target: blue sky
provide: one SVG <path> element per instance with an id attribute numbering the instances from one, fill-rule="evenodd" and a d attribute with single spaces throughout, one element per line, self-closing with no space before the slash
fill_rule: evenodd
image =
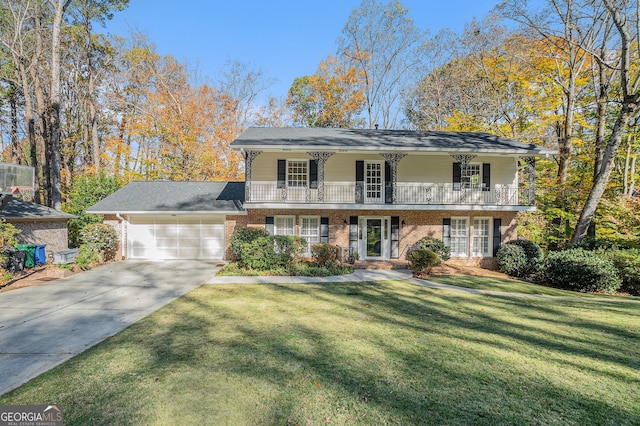
<path id="1" fill-rule="evenodd" d="M 295 77 L 313 74 L 322 60 L 336 52 L 336 40 L 353 9 L 359 6 L 361 0 L 254 0 L 130 0 L 129 9 L 116 13 L 105 29 L 95 28 L 109 33 L 124 35 L 133 30 L 145 33 L 155 45 L 159 54 L 169 54 L 181 61 L 199 69 L 200 73 L 213 79 L 228 60 L 238 60 L 263 71 L 265 75 L 278 81 L 263 94 L 283 98 Z M 418 27 L 429 31 L 432 36 L 446 26 L 459 33 L 474 17 L 483 19 L 499 0 L 401 0 Z"/>

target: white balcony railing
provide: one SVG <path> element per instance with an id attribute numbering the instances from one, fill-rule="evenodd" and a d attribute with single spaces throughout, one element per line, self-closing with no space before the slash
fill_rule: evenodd
<path id="1" fill-rule="evenodd" d="M 490 188 L 462 188 L 456 187 L 452 184 L 432 183 L 397 183 L 394 198 L 390 187 L 384 188 L 384 193 L 382 199 L 370 200 L 366 198 L 367 191 L 360 185 L 353 183 L 335 183 L 325 184 L 322 189 L 323 195 L 319 189 L 301 188 L 278 188 L 276 183 L 252 182 L 247 184 L 246 201 L 250 203 L 294 203 L 354 204 L 359 203 L 368 204 L 439 205 L 501 205 L 508 206 L 533 205 L 533 197 L 528 188 L 519 188 L 515 185 L 495 185 Z"/>

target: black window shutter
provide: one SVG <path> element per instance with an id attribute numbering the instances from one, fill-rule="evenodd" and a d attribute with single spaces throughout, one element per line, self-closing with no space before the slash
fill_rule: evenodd
<path id="1" fill-rule="evenodd" d="M 500 248 L 502 239 L 501 228 L 501 219 L 498 218 L 493 220 L 493 256 L 495 257 L 497 254 L 498 249 Z"/>
<path id="2" fill-rule="evenodd" d="M 447 247 L 450 247 L 451 237 L 451 233 L 450 229 L 451 225 L 451 219 L 449 218 L 443 218 L 443 237 L 442 239 L 444 243 Z"/>
<path id="3" fill-rule="evenodd" d="M 491 182 L 490 173 L 491 168 L 489 163 L 483 163 L 482 166 L 482 190 L 485 191 L 490 191 L 491 186 Z"/>
<path id="4" fill-rule="evenodd" d="M 365 190 L 364 185 L 364 161 L 358 160 L 356 163 L 356 203 L 364 203 L 364 194 Z"/>
<path id="5" fill-rule="evenodd" d="M 318 165 L 316 160 L 310 160 L 309 163 L 309 176 L 310 186 L 308 186 L 312 189 L 317 189 L 318 187 Z"/>
<path id="6" fill-rule="evenodd" d="M 266 216 L 265 219 L 265 228 L 267 232 L 271 235 L 275 234 L 274 233 L 274 217 L 272 216 Z"/>
<path id="7" fill-rule="evenodd" d="M 393 199 L 393 188 L 391 180 L 391 165 L 389 161 L 385 161 L 385 174 L 384 178 L 385 182 L 385 204 L 391 204 Z"/>
<path id="8" fill-rule="evenodd" d="M 460 190 L 461 188 L 461 180 L 462 182 L 461 175 L 461 170 L 460 163 L 453 163 L 453 189 L 456 190 Z"/>
<path id="9" fill-rule="evenodd" d="M 286 160 L 282 159 L 278 159 L 277 162 L 277 188 L 285 188 L 286 186 Z"/>
<path id="10" fill-rule="evenodd" d="M 328 243 L 329 241 L 329 218 L 327 217 L 321 217 L 320 220 L 320 243 Z"/>
<path id="11" fill-rule="evenodd" d="M 358 253 L 358 216 L 350 216 L 349 221 L 350 224 L 349 229 L 349 247 L 351 255 Z"/>
<path id="12" fill-rule="evenodd" d="M 395 259 L 399 259 L 399 254 L 400 224 L 400 220 L 399 216 L 392 216 L 391 219 L 391 258 Z"/>

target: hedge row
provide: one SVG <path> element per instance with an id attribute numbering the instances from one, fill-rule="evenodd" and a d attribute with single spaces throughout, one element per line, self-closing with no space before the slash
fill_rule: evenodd
<path id="1" fill-rule="evenodd" d="M 620 249 L 613 247 L 606 247 L 599 244 L 584 244 L 588 249 L 580 247 L 550 253 L 543 261 L 542 252 L 537 244 L 526 240 L 516 240 L 502 245 L 497 254 L 498 265 L 502 271 L 512 276 L 523 278 L 532 278 L 554 287 L 584 292 L 602 292 L 611 293 L 620 291 L 640 296 L 640 249 Z"/>

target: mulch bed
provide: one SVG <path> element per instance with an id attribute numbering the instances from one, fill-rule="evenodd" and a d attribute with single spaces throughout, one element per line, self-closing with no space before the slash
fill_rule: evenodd
<path id="1" fill-rule="evenodd" d="M 4 292 L 34 285 L 39 285 L 71 275 L 76 272 L 66 269 L 47 264 L 24 270 L 24 271 L 16 273 L 9 281 L 0 284 L 0 292 Z"/>

